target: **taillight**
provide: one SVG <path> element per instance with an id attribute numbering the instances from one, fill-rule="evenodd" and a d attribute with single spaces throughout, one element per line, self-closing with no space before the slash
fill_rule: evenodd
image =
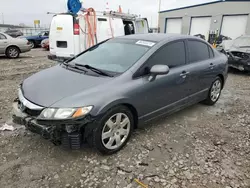
<path id="1" fill-rule="evenodd" d="M 80 29 L 79 24 L 74 24 L 74 35 L 79 35 L 80 33 Z"/>

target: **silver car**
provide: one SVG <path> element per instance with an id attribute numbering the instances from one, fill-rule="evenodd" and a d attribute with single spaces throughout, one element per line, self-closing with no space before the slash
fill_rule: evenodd
<path id="1" fill-rule="evenodd" d="M 31 50 L 31 46 L 28 41 L 29 40 L 18 38 L 13 38 L 7 34 L 3 33 L 0 32 L 0 55 L 3 54 L 10 58 L 18 58 L 21 52 L 22 53 L 27 52 Z"/>

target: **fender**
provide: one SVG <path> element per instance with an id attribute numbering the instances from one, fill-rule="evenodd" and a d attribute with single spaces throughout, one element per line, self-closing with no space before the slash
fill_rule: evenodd
<path id="1" fill-rule="evenodd" d="M 133 106 L 130 102 L 131 101 L 127 98 L 121 98 L 117 99 L 113 101 L 109 101 L 105 103 L 102 107 L 100 107 L 96 113 L 97 114 L 93 114 L 94 116 L 96 115 L 100 115 L 105 113 L 110 109 L 115 106 L 123 104 L 129 104 Z"/>

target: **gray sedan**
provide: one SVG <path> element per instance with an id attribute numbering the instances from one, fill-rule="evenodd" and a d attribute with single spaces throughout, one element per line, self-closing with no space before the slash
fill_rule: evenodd
<path id="1" fill-rule="evenodd" d="M 111 39 L 98 44 L 90 48 L 68 61 L 37 73 L 23 81 L 20 87 L 18 96 L 13 105 L 14 113 L 13 118 L 16 123 L 24 124 L 28 129 L 41 135 L 57 144 L 62 144 L 72 149 L 79 149 L 82 144 L 87 141 L 102 153 L 109 154 L 119 151 L 128 141 L 134 129 L 142 126 L 147 122 L 161 116 L 172 113 L 199 102 L 209 105 L 215 104 L 219 98 L 226 81 L 228 68 L 227 57 L 223 54 L 216 51 L 205 41 L 196 37 L 182 35 L 148 34 L 132 35 Z"/>
<path id="2" fill-rule="evenodd" d="M 26 39 L 17 38 L 13 38 L 7 34 L 3 33 L 0 32 L 0 55 L 3 54 L 10 58 L 18 58 L 20 54 L 20 53 L 24 53 L 30 51 L 31 49 L 31 47 L 29 43 Z"/>

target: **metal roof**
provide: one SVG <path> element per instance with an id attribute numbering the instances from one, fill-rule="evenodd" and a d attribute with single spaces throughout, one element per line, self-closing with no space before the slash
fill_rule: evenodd
<path id="1" fill-rule="evenodd" d="M 178 8 L 166 10 L 161 11 L 158 13 L 161 13 L 173 11 L 179 10 L 183 9 L 196 7 L 206 5 L 219 3 L 224 2 L 250 2 L 250 0 L 218 0 L 210 2 L 200 4 L 192 5 Z"/>

